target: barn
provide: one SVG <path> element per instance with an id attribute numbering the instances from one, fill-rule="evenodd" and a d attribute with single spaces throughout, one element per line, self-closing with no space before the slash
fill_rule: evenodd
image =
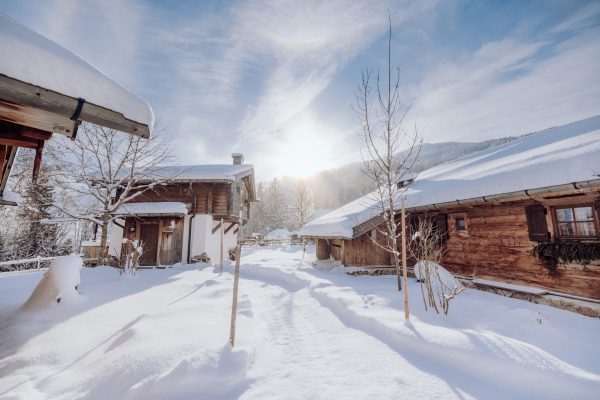
<path id="1" fill-rule="evenodd" d="M 421 172 L 406 194 L 407 219 L 428 216 L 445 236 L 443 265 L 457 275 L 500 287 L 527 287 L 589 299 L 600 300 L 600 259 L 583 264 L 569 263 L 553 271 L 549 260 L 532 254 L 532 249 L 540 243 L 600 245 L 600 115 L 525 136 L 514 141 L 473 154 Z M 389 267 L 391 263 L 389 255 L 373 244 L 372 238 L 377 239 L 376 227 L 381 224 L 381 211 L 368 194 L 313 221 L 301 230 L 300 235 L 317 239 L 317 259 L 336 259 L 346 266 L 356 266 L 364 268 Z"/>
<path id="2" fill-rule="evenodd" d="M 75 140 L 79 124 L 84 121 L 148 138 L 154 121 L 153 112 L 149 105 L 113 81 L 86 61 L 34 31 L 4 15 L 0 15 L 0 205 L 16 205 L 14 198 L 6 187 L 7 182 L 18 148 L 30 148 L 36 151 L 33 173 L 33 181 L 37 179 L 45 142 L 56 132 Z"/>
<path id="3" fill-rule="evenodd" d="M 228 258 L 228 250 L 236 247 L 240 217 L 243 225 L 249 218 L 250 202 L 256 201 L 253 165 L 243 163 L 243 155 L 239 153 L 232 153 L 233 164 L 217 164 L 161 167 L 152 170 L 152 176 L 163 178 L 168 177 L 168 182 L 153 190 L 146 191 L 121 207 L 117 212 L 121 217 L 113 224 L 109 246 L 109 254 L 119 260 L 124 253 L 122 246 L 123 238 L 140 241 L 144 249 L 140 262 L 144 266 L 169 265 L 181 262 L 191 262 L 205 254 L 214 262 L 218 263 L 224 258 Z"/>

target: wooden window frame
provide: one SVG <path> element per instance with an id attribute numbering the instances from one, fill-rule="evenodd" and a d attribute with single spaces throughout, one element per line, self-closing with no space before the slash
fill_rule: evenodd
<path id="1" fill-rule="evenodd" d="M 553 205 L 551 208 L 552 219 L 555 237 L 559 240 L 597 240 L 600 236 L 600 226 L 597 213 L 595 209 L 595 203 L 582 203 L 580 204 L 563 204 Z M 573 214 L 574 222 L 576 222 L 574 208 L 583 208 L 585 207 L 590 207 L 592 211 L 592 220 L 596 234 L 593 236 L 565 236 L 560 234 L 559 223 L 557 216 L 557 210 L 562 209 L 573 209 Z"/>
<path id="2" fill-rule="evenodd" d="M 468 221 L 467 214 L 466 212 L 463 212 L 459 213 L 455 213 L 447 215 L 451 218 L 452 233 L 453 232 L 454 232 L 458 235 L 463 236 L 468 236 L 469 225 Z M 464 220 L 464 224 L 465 228 L 461 230 L 458 229 L 458 219 L 460 219 Z"/>

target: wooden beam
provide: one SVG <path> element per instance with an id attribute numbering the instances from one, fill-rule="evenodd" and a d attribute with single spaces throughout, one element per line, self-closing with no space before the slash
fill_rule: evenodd
<path id="1" fill-rule="evenodd" d="M 37 182 L 38 174 L 39 176 L 39 171 L 41 164 L 42 154 L 44 146 L 45 141 L 43 140 L 38 140 L 38 147 L 36 147 L 36 153 L 35 155 L 33 168 L 32 175 L 32 179 L 34 183 Z"/>
<path id="2" fill-rule="evenodd" d="M 52 132 L 45 131 L 38 129 L 27 127 L 23 127 L 20 132 L 20 134 L 26 137 L 35 139 L 44 140 L 49 140 L 52 136 Z"/>
<path id="3" fill-rule="evenodd" d="M 7 146 L 5 145 L 0 144 L 0 179 L 1 181 L 1 177 L 4 170 L 4 166 L 7 156 Z"/>
<path id="4" fill-rule="evenodd" d="M 164 220 L 160 218 L 159 222 L 158 233 L 157 245 L 156 266 L 160 266 L 161 265 L 161 261 L 160 256 L 162 244 L 162 236 L 163 236 L 162 232 L 164 224 Z"/>
<path id="5" fill-rule="evenodd" d="M 30 126 L 63 134 L 68 137 L 72 137 L 75 121 L 69 120 L 78 106 L 78 99 L 50 90 L 23 82 L 0 74 L 0 93 L 2 93 L 2 100 L 0 104 L 0 119 L 28 122 L 22 125 Z M 87 102 L 83 106 L 79 118 L 81 120 L 147 138 L 150 136 L 149 127 L 138 122 L 129 119 L 121 113 Z"/>
<path id="6" fill-rule="evenodd" d="M 221 223 L 219 222 L 216 226 L 212 228 L 212 234 L 215 234 L 221 227 Z"/>
<path id="7" fill-rule="evenodd" d="M 224 233 L 225 234 L 226 234 L 236 225 L 235 223 L 231 223 L 228 228 L 227 227 Z"/>
<path id="8" fill-rule="evenodd" d="M 32 148 L 36 149 L 39 145 L 38 140 L 48 140 L 52 136 L 51 132 L 44 131 L 27 127 L 7 121 L 0 121 L 0 144 L 10 146 Z"/>
<path id="9" fill-rule="evenodd" d="M 24 137 L 19 138 L 17 137 L 7 137 L 0 133 L 0 143 L 7 146 L 22 147 L 34 149 L 38 148 L 38 140 Z"/>

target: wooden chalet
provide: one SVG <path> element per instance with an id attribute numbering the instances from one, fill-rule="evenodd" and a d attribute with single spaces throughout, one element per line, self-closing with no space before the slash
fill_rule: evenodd
<path id="1" fill-rule="evenodd" d="M 243 225 L 249 219 L 250 202 L 256 201 L 253 165 L 244 164 L 242 154 L 233 153 L 233 164 L 223 165 L 196 165 L 159 168 L 152 172 L 157 176 L 169 178 L 168 183 L 154 190 L 145 192 L 119 210 L 122 217 L 112 228 L 109 251 L 112 256 L 120 258 L 124 255 L 122 244 L 123 238 L 141 241 L 144 249 L 140 264 L 148 266 L 169 265 L 180 262 L 191 262 L 201 257 L 204 253 L 214 262 L 220 262 L 222 257 L 227 258 L 229 249 L 235 248 L 241 211 Z"/>
<path id="2" fill-rule="evenodd" d="M 549 292 L 600 300 L 600 260 L 594 260 L 589 265 L 570 264 L 558 267 L 558 274 L 551 274 L 547 262 L 532 254 L 532 249 L 540 243 L 555 241 L 563 242 L 577 240 L 589 243 L 599 243 L 600 236 L 600 115 L 588 119 L 525 136 L 515 141 L 449 162 L 421 173 L 406 194 L 408 224 L 416 218 L 431 218 L 439 232 L 444 233 L 445 254 L 442 265 L 454 274 L 499 287 L 521 285 Z M 391 265 L 390 255 L 373 244 L 372 238 L 377 239 L 376 227 L 382 223 L 381 212 L 368 195 L 311 222 L 300 231 L 301 235 L 317 239 L 317 258 L 339 260 L 343 265 L 371 268 Z"/>
<path id="3" fill-rule="evenodd" d="M 85 121 L 143 137 L 149 137 L 154 118 L 150 106 L 117 84 L 90 64 L 57 44 L 4 15 L 0 15 L 0 205 L 17 205 L 9 198 L 6 185 L 17 151 L 20 147 L 34 149 L 36 153 L 32 179 L 36 181 L 45 142 L 56 132 L 75 140 L 80 122 Z"/>

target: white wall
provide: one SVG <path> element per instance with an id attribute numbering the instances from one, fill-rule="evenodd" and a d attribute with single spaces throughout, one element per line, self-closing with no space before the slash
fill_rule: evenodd
<path id="1" fill-rule="evenodd" d="M 189 227 L 191 215 L 187 215 L 185 216 L 184 217 L 183 223 L 182 248 L 182 255 L 181 262 L 184 264 L 188 262 L 188 247 Z"/>
<path id="2" fill-rule="evenodd" d="M 207 251 L 206 248 L 206 243 L 207 237 L 211 234 L 212 224 L 212 216 L 205 214 L 197 214 L 192 221 L 192 233 L 191 256 L 193 257 L 198 256 Z"/>
<path id="3" fill-rule="evenodd" d="M 120 259 L 121 254 L 123 234 L 123 229 L 116 224 L 124 225 L 125 221 L 122 219 L 116 219 L 111 225 L 110 230 L 109 251 L 109 255 Z"/>
<path id="4" fill-rule="evenodd" d="M 203 214 L 197 214 L 192 221 L 191 257 L 194 257 L 206 252 L 210 258 L 211 262 L 218 265 L 220 263 L 221 249 L 221 231 L 219 228 L 213 235 L 212 231 L 221 221 L 213 219 L 211 215 Z M 233 233 L 237 227 L 233 227 L 223 238 L 223 254 L 224 260 L 228 260 L 228 250 L 237 246 L 237 235 Z M 189 220 L 184 225 L 185 232 L 184 235 L 184 256 L 183 260 L 187 261 L 187 235 Z M 225 229 L 230 225 L 225 222 Z"/>
<path id="5" fill-rule="evenodd" d="M 221 231 L 219 228 L 213 235 L 211 228 L 210 234 L 207 238 L 206 250 L 210 257 L 212 262 L 216 264 L 220 264 L 221 236 Z M 223 241 L 223 254 L 224 260 L 228 260 L 228 250 L 237 246 L 237 236 L 233 233 L 237 227 L 232 227 L 227 234 L 224 234 Z M 217 226 L 221 221 L 214 221 L 213 226 Z M 230 224 L 226 222 L 224 225 L 225 230 Z"/>

